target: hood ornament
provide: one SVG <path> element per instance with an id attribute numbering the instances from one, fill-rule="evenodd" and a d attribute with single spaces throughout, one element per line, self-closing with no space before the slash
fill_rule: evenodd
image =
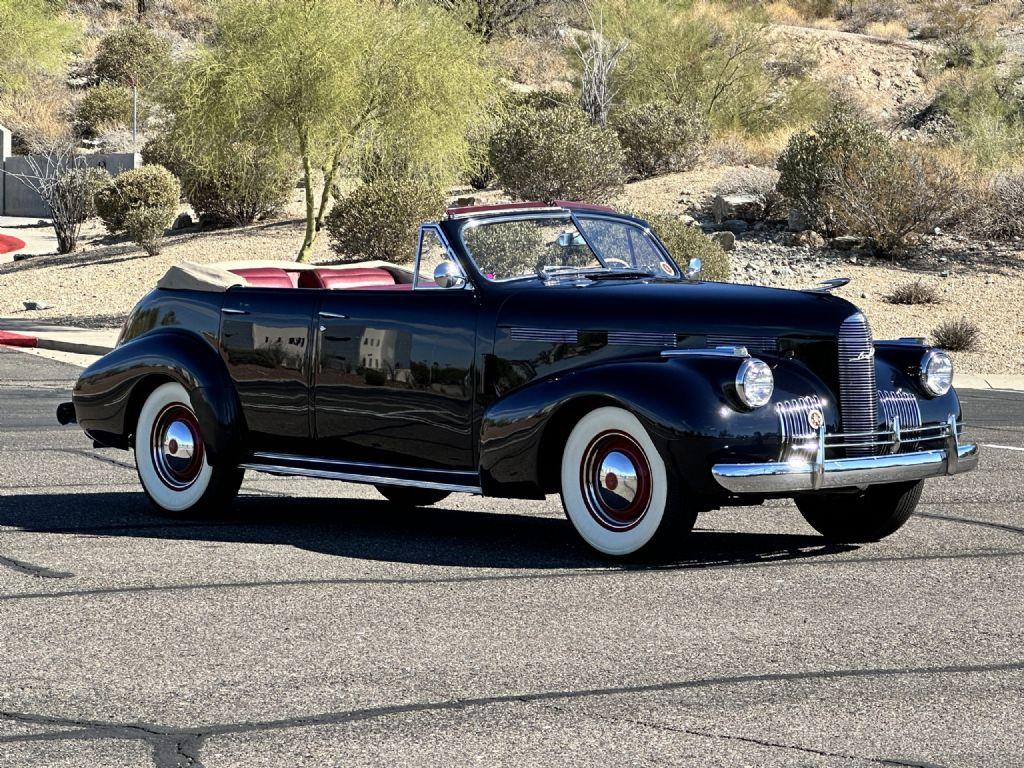
<path id="1" fill-rule="evenodd" d="M 823 281 L 816 287 L 811 289 L 807 289 L 807 292 L 822 293 L 830 293 L 835 290 L 844 286 L 851 282 L 850 278 L 841 277 L 843 278 L 835 278 Z"/>

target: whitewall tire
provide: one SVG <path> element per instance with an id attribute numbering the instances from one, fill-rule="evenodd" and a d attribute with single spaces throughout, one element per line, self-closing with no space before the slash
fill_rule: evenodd
<path id="1" fill-rule="evenodd" d="M 170 513 L 204 513 L 229 504 L 236 494 L 241 483 L 243 470 L 233 467 L 213 467 L 209 463 L 199 424 L 191 405 L 187 391 L 179 383 L 167 383 L 159 386 L 148 396 L 140 411 L 136 426 L 134 447 L 137 471 L 144 490 L 150 500 L 159 510 Z"/>
<path id="2" fill-rule="evenodd" d="M 610 556 L 627 556 L 649 548 L 672 534 L 684 535 L 693 525 L 696 514 L 680 505 L 675 481 L 667 470 L 663 459 L 641 422 L 631 412 L 615 407 L 602 407 L 588 413 L 576 425 L 570 434 L 563 452 L 561 468 L 561 496 L 566 515 L 582 539 L 597 551 Z"/>

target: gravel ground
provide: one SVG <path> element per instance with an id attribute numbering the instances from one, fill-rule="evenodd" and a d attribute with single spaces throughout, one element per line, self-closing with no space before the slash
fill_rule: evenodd
<path id="1" fill-rule="evenodd" d="M 971 242 L 947 236 L 929 238 L 909 265 L 897 266 L 846 252 L 783 245 L 784 233 L 763 231 L 742 234 L 732 255 L 735 281 L 804 289 L 827 277 L 849 277 L 853 282 L 838 292 L 865 310 L 871 319 L 876 337 L 928 336 L 941 319 L 969 316 L 983 328 L 979 352 L 955 354 L 958 369 L 964 373 L 995 374 L 1024 373 L 1024 321 L 1019 311 L 1024 299 L 1024 258 L 1018 245 Z M 132 244 L 111 239 L 95 226 L 87 230 L 82 251 L 68 256 L 46 255 L 0 266 L 0 315 L 94 328 L 119 327 L 125 315 L 171 265 L 185 261 L 201 263 L 250 259 L 291 259 L 301 240 L 303 223 L 297 216 L 300 210 L 297 198 L 284 220 L 239 229 L 175 234 L 166 238 L 162 254 L 150 258 Z M 738 168 L 723 166 L 675 174 L 630 185 L 616 204 L 625 210 L 691 212 L 704 206 L 716 184 Z M 893 306 L 883 299 L 893 285 L 920 279 L 938 287 L 944 302 L 930 306 Z M 318 242 L 313 259 L 328 262 L 332 257 L 325 234 Z M 23 310 L 23 300 L 45 301 L 51 308 L 30 313 Z M 498 198 L 494 192 L 479 197 L 483 202 Z"/>

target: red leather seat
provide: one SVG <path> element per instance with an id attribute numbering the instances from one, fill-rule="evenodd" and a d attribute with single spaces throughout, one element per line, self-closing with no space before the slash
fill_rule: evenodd
<path id="1" fill-rule="evenodd" d="M 298 272 L 289 272 L 280 268 L 253 267 L 229 270 L 233 273 L 245 279 L 248 286 L 259 287 L 292 288 L 298 285 Z"/>
<path id="2" fill-rule="evenodd" d="M 302 271 L 299 278 L 299 287 L 311 288 L 344 289 L 379 287 L 379 288 L 396 287 L 395 279 L 391 273 L 386 270 L 378 268 L 354 268 L 350 269 L 317 269 Z"/>

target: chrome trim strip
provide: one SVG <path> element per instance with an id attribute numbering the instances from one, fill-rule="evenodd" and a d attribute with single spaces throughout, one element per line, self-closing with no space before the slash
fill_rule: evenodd
<path id="1" fill-rule="evenodd" d="M 679 348 L 662 350 L 661 356 L 666 357 L 683 357 L 688 356 L 709 357 L 749 358 L 750 354 L 745 347 L 717 347 L 712 349 L 704 348 Z"/>
<path id="2" fill-rule="evenodd" d="M 221 314 L 234 315 L 247 315 L 248 311 L 244 310 L 225 307 L 221 307 Z"/>
<path id="3" fill-rule="evenodd" d="M 340 472 L 336 471 L 301 468 L 251 462 L 240 464 L 242 468 L 276 475 L 291 476 L 300 476 L 365 484 L 405 486 L 453 492 L 458 492 L 482 495 L 482 489 L 478 486 L 474 486 L 404 479 L 376 475 Z"/>
<path id="4" fill-rule="evenodd" d="M 855 487 L 914 480 L 963 473 L 975 469 L 978 463 L 979 447 L 975 444 L 958 444 L 954 452 L 942 449 L 892 455 L 874 456 L 795 463 L 774 462 L 754 464 L 722 464 L 713 466 L 712 475 L 722 487 L 734 493 L 751 493 L 758 494 L 809 491 L 833 488 Z"/>
<path id="5" fill-rule="evenodd" d="M 513 327 L 508 330 L 510 338 L 517 340 L 550 342 L 555 343 L 567 343 L 574 344 L 578 342 L 578 330 Z"/>
<path id="6" fill-rule="evenodd" d="M 652 332 L 608 331 L 607 336 L 609 346 L 611 345 L 659 346 L 663 347 L 674 348 L 677 342 L 675 333 Z"/>
<path id="7" fill-rule="evenodd" d="M 252 456 L 267 463 L 280 462 L 292 462 L 333 466 L 342 464 L 348 467 L 354 467 L 384 471 L 389 471 L 423 473 L 436 473 L 441 472 L 451 475 L 463 476 L 467 479 L 477 479 L 479 473 L 467 470 L 450 470 L 409 467 L 373 463 L 331 459 L 323 457 L 313 457 L 291 454 L 271 452 L 257 452 Z"/>

